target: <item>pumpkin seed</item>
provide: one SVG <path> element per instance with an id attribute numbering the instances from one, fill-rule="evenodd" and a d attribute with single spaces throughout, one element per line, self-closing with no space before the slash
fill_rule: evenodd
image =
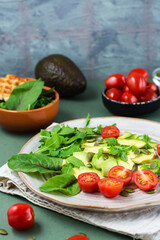
<path id="1" fill-rule="evenodd" d="M 90 152 L 87 152 L 87 156 L 86 154 L 87 160 L 89 162 L 91 162 L 93 157 L 94 153 Z"/>
<path id="2" fill-rule="evenodd" d="M 128 197 L 129 195 L 129 193 L 124 190 L 123 189 L 120 193 L 121 196 Z"/>
<path id="3" fill-rule="evenodd" d="M 4 229 L 0 229 L 0 234 L 3 235 L 8 235 L 8 232 Z"/>
<path id="4" fill-rule="evenodd" d="M 133 190 L 135 189 L 131 188 L 128 187 L 124 189 L 125 192 L 132 193 L 135 191 Z"/>
<path id="5" fill-rule="evenodd" d="M 35 237 L 30 237 L 32 238 L 28 238 L 27 240 L 35 240 Z"/>
<path id="6" fill-rule="evenodd" d="M 134 152 L 135 155 L 139 155 L 140 154 L 140 150 L 139 149 L 135 149 Z"/>
<path id="7" fill-rule="evenodd" d="M 88 139 L 85 141 L 91 143 L 96 141 L 96 139 L 94 138 L 89 138 L 91 139 Z"/>
<path id="8" fill-rule="evenodd" d="M 150 168 L 153 169 L 157 167 L 157 163 L 153 161 L 150 165 Z"/>
<path id="9" fill-rule="evenodd" d="M 150 151 L 146 149 L 141 149 L 141 152 L 147 155 L 151 154 L 150 153 Z"/>
<path id="10" fill-rule="evenodd" d="M 78 130 L 79 132 L 86 133 L 86 130 L 83 128 L 78 128 Z"/>
<path id="11" fill-rule="evenodd" d="M 103 156 L 104 159 L 108 159 L 109 157 L 107 153 L 104 153 Z"/>
<path id="12" fill-rule="evenodd" d="M 89 162 L 86 166 L 89 168 L 93 167 L 92 166 L 91 162 L 90 164 Z"/>
<path id="13" fill-rule="evenodd" d="M 154 189 L 149 190 L 147 192 L 148 194 L 152 194 L 156 192 L 156 190 Z"/>

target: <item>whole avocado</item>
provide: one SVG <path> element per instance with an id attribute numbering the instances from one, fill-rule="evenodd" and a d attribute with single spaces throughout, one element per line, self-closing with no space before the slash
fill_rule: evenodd
<path id="1" fill-rule="evenodd" d="M 85 78 L 83 74 L 80 69 L 76 66 L 74 62 L 67 57 L 60 54 L 54 54 L 46 57 L 40 60 L 37 64 L 35 68 L 35 73 L 36 79 L 40 78 L 44 81 L 46 86 L 53 87 L 57 90 L 60 96 L 60 97 L 64 97 L 68 98 L 81 93 L 86 89 L 87 83 Z"/>

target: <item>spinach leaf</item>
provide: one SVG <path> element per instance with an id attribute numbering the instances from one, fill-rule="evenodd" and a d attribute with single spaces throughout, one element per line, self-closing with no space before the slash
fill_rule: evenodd
<path id="1" fill-rule="evenodd" d="M 58 175 L 55 176 L 46 181 L 39 189 L 43 192 L 47 192 L 58 191 L 67 195 L 75 195 L 79 193 L 80 192 L 80 188 L 76 178 L 74 175 L 67 173 L 66 174 Z"/>
<path id="2" fill-rule="evenodd" d="M 35 172 L 44 173 L 51 172 L 55 172 L 59 173 L 62 167 L 62 159 L 60 158 L 53 158 L 46 156 L 43 154 L 34 154 L 36 153 L 27 154 L 23 153 L 25 154 L 18 154 L 13 156 L 8 160 L 8 164 L 9 168 L 10 168 L 17 171 L 28 172 Z"/>
<path id="3" fill-rule="evenodd" d="M 71 156 L 69 157 L 65 160 L 69 163 L 73 164 L 74 166 L 80 168 L 78 167 L 85 166 L 85 164 L 83 163 L 84 162 L 79 159 L 73 156 Z"/>
<path id="4" fill-rule="evenodd" d="M 8 110 L 16 110 L 20 111 L 21 110 L 25 110 L 32 109 L 31 106 L 34 105 L 35 102 L 40 95 L 42 91 L 43 85 L 44 87 L 44 82 L 40 80 L 35 80 L 37 81 L 32 81 L 26 82 L 22 84 L 15 87 L 10 95 L 9 99 L 7 100 L 6 105 Z"/>

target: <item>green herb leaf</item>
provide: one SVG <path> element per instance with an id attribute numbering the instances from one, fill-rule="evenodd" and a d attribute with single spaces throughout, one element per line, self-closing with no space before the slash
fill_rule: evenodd
<path id="1" fill-rule="evenodd" d="M 72 164 L 74 166 L 80 168 L 78 167 L 85 166 L 85 164 L 79 159 L 73 156 L 71 156 L 66 159 L 67 162 Z"/>
<path id="2" fill-rule="evenodd" d="M 115 146 L 117 143 L 117 139 L 115 138 L 108 138 L 103 140 L 108 143 L 109 146 Z"/>
<path id="3" fill-rule="evenodd" d="M 77 181 L 77 180 L 74 175 L 70 174 L 61 174 L 63 175 L 58 175 L 53 177 L 48 180 L 39 188 L 41 190 L 39 191 L 46 192 L 58 191 L 60 192 L 69 195 L 75 195 L 79 193 L 80 191 L 79 185 Z"/>
<path id="4" fill-rule="evenodd" d="M 35 80 L 37 81 L 32 81 L 26 82 L 22 84 L 15 87 L 10 95 L 10 96 L 6 103 L 7 109 L 12 110 L 18 110 L 18 111 L 22 110 L 26 110 L 30 109 L 31 105 L 35 102 L 40 95 L 42 91 L 43 85 L 44 87 L 44 82 L 40 80 Z"/>
<path id="5" fill-rule="evenodd" d="M 42 173 L 53 172 L 60 172 L 60 171 L 62 167 L 62 159 L 60 158 L 52 158 L 47 156 L 43 154 L 34 154 L 36 153 L 27 154 L 23 153 L 25 154 L 18 154 L 13 156 L 8 160 L 8 164 L 9 168 L 10 168 L 17 171 L 28 172 L 38 172 Z"/>

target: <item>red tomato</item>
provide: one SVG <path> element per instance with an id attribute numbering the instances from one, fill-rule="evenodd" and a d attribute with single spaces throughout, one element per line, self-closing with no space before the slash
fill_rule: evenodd
<path id="1" fill-rule="evenodd" d="M 124 74 L 118 73 L 116 74 L 115 74 L 108 76 L 105 80 L 106 89 L 107 88 L 118 88 L 120 89 L 124 87 L 122 86 L 124 86 L 126 82 L 126 78 Z"/>
<path id="2" fill-rule="evenodd" d="M 7 212 L 8 222 L 11 227 L 18 230 L 22 230 L 32 227 L 34 223 L 34 213 L 33 209 L 29 204 L 23 203 L 16 203 L 9 208 Z"/>
<path id="3" fill-rule="evenodd" d="M 143 76 L 146 81 L 147 81 L 149 76 L 148 73 L 145 69 L 141 68 L 134 68 L 136 69 L 132 69 L 129 73 L 128 75 L 131 73 L 136 72 Z"/>
<path id="4" fill-rule="evenodd" d="M 105 94 L 106 94 L 107 97 L 111 99 L 116 101 L 120 100 L 122 93 L 120 89 L 116 88 L 111 88 L 107 90 Z"/>
<path id="5" fill-rule="evenodd" d="M 157 144 L 157 152 L 160 157 L 160 144 Z"/>
<path id="6" fill-rule="evenodd" d="M 100 179 L 98 182 L 99 191 L 106 197 L 111 198 L 116 197 L 121 191 L 123 187 L 123 182 L 120 180 L 109 178 L 102 178 L 104 179 Z"/>
<path id="7" fill-rule="evenodd" d="M 77 235 L 72 236 L 66 239 L 67 240 L 89 240 L 89 238 L 84 234 L 85 235 L 81 234 L 77 234 Z"/>
<path id="8" fill-rule="evenodd" d="M 107 126 L 101 129 L 101 134 L 102 138 L 115 138 L 119 137 L 120 131 L 116 126 Z"/>
<path id="9" fill-rule="evenodd" d="M 138 98 L 133 94 L 129 92 L 124 92 L 121 97 L 121 102 L 132 103 L 137 103 L 138 102 Z"/>
<path id="10" fill-rule="evenodd" d="M 152 82 L 147 82 L 147 86 L 146 89 L 149 89 L 156 93 L 157 93 L 158 89 L 158 87 Z"/>
<path id="11" fill-rule="evenodd" d="M 113 167 L 109 170 L 108 174 L 109 178 L 112 178 L 123 181 L 124 185 L 128 185 L 126 184 L 130 183 L 131 179 L 132 179 L 133 173 L 132 171 L 123 167 L 123 166 L 118 165 Z"/>
<path id="12" fill-rule="evenodd" d="M 129 88 L 128 88 L 127 84 L 125 84 L 122 90 L 124 92 L 129 92 Z"/>
<path id="13" fill-rule="evenodd" d="M 146 89 L 147 82 L 145 80 L 143 76 L 136 72 L 132 72 L 134 73 L 130 73 L 127 78 L 126 83 L 127 81 L 127 85 L 130 90 L 131 93 L 135 94 L 135 95 L 144 93 Z"/>
<path id="14" fill-rule="evenodd" d="M 99 175 L 93 172 L 88 172 L 84 173 L 81 173 L 78 177 L 78 182 L 81 190 L 85 192 L 89 192 L 87 193 L 93 192 L 98 190 L 98 182 L 100 178 L 101 177 L 97 176 Z"/>
<path id="15" fill-rule="evenodd" d="M 147 169 L 142 169 L 144 170 L 135 171 L 133 174 L 133 179 L 136 185 L 141 189 L 145 191 L 147 191 L 156 187 L 158 183 L 158 178 L 155 173 L 154 173 L 151 171 Z"/>
<path id="16" fill-rule="evenodd" d="M 140 102 L 144 102 L 151 101 L 157 98 L 158 96 L 156 93 L 149 89 L 145 89 L 147 90 L 142 94 L 139 96 L 139 100 Z"/>

